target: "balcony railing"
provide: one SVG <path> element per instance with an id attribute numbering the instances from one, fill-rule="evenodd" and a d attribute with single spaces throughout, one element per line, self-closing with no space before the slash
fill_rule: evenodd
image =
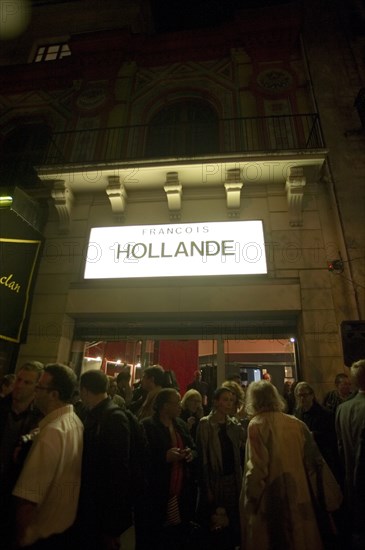
<path id="1" fill-rule="evenodd" d="M 318 114 L 302 114 L 302 115 L 224 119 L 209 123 L 197 122 L 157 125 L 141 125 L 90 129 L 75 131 L 54 133 L 44 159 L 43 166 L 88 163 L 117 163 L 123 161 L 172 158 L 189 158 L 207 155 L 220 155 L 250 153 L 268 153 L 278 151 L 295 151 L 324 148 Z"/>

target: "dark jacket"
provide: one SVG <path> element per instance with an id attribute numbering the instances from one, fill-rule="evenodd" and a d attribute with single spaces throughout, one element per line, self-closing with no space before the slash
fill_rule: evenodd
<path id="1" fill-rule="evenodd" d="M 341 472 L 338 455 L 336 434 L 335 427 L 335 418 L 333 413 L 321 406 L 318 402 L 314 401 L 312 406 L 309 410 L 304 412 L 300 409 L 296 409 L 294 414 L 296 417 L 304 422 L 312 433 L 320 451 L 327 463 L 336 477 L 338 481 L 341 481 Z"/>
<path id="2" fill-rule="evenodd" d="M 84 443 L 81 486 L 79 504 L 78 520 L 81 526 L 81 531 L 91 538 L 103 534 L 118 536 L 131 525 L 131 504 L 129 494 L 129 472 L 130 438 L 129 422 L 125 414 L 110 398 L 106 398 L 89 412 L 85 420 L 84 431 Z"/>
<path id="3" fill-rule="evenodd" d="M 20 426 L 19 435 L 25 435 L 38 426 L 39 422 L 44 415 L 35 407 L 33 401 L 27 409 L 18 415 L 13 414 L 18 418 L 22 420 Z M 12 398 L 11 394 L 10 394 L 0 400 L 0 441 L 1 441 L 7 421 L 9 413 L 11 413 L 12 402 Z"/>
<path id="4" fill-rule="evenodd" d="M 12 489 L 20 472 L 26 456 L 25 450 L 29 450 L 31 441 L 27 444 L 24 444 L 17 454 L 17 459 L 14 461 L 14 451 L 19 445 L 21 436 L 28 434 L 37 426 L 44 415 L 35 407 L 33 401 L 26 410 L 18 414 L 12 413 L 12 397 L 10 393 L 9 395 L 0 400 L 0 446 L 1 450 L 0 473 L 0 479 L 1 493 L 2 501 L 5 497 L 10 497 Z M 1 448 L 4 443 L 3 438 L 8 420 L 10 414 L 17 423 L 17 433 L 13 434 L 14 438 L 14 445 L 5 449 Z M 10 444 L 7 440 L 6 445 Z"/>
<path id="5" fill-rule="evenodd" d="M 356 531 L 365 534 L 364 516 L 365 518 L 365 420 L 364 422 L 364 426 L 361 432 L 358 447 L 357 454 L 355 459 L 356 461 L 354 475 L 354 515 L 353 524 Z"/>
<path id="6" fill-rule="evenodd" d="M 180 417 L 183 420 L 187 423 L 189 418 L 194 417 L 195 418 L 195 422 L 192 426 L 189 432 L 195 443 L 196 441 L 196 437 L 197 429 L 201 416 L 200 414 L 200 416 L 196 413 L 192 413 L 188 410 L 184 408 L 181 412 Z"/>
<path id="7" fill-rule="evenodd" d="M 151 502 L 153 514 L 153 520 L 156 526 L 162 526 L 165 520 L 169 495 L 171 467 L 171 463 L 166 463 L 166 453 L 172 447 L 171 443 L 169 431 L 160 421 L 157 416 L 144 418 L 141 422 L 144 428 L 148 443 L 149 463 L 147 474 Z M 180 513 L 183 521 L 187 521 L 193 518 L 196 505 L 196 489 L 197 485 L 196 481 L 197 477 L 196 472 L 196 449 L 195 444 L 190 435 L 187 423 L 177 417 L 174 422 L 176 428 L 182 439 L 184 447 L 188 447 L 192 449 L 195 457 L 193 461 L 189 463 L 184 462 L 184 477 L 183 488 L 179 500 Z"/>

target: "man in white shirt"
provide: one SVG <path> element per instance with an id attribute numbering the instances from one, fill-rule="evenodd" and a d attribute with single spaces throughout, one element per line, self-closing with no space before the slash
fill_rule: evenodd
<path id="1" fill-rule="evenodd" d="M 16 529 L 16 544 L 20 547 L 26 547 L 33 550 L 43 549 L 62 550 L 69 547 L 68 530 L 74 522 L 76 515 L 79 495 L 83 441 L 83 426 L 70 403 L 77 381 L 75 374 L 69 367 L 58 364 L 51 364 L 46 366 L 36 388 L 35 404 L 46 415 L 39 424 L 39 432 L 35 437 L 21 473 L 12 494 L 17 498 Z"/>

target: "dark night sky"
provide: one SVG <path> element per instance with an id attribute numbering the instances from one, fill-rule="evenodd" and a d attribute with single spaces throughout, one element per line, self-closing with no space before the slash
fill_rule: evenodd
<path id="1" fill-rule="evenodd" d="M 299 0 L 150 0 L 152 11 L 155 31 L 159 33 L 199 28 L 213 27 L 228 21 L 233 18 L 235 12 L 240 9 L 255 8 L 285 4 L 301 1 Z M 67 3 L 68 0 L 32 0 L 32 4 L 36 6 L 54 4 Z M 81 3 L 87 3 L 88 0 L 77 0 Z M 123 4 L 124 0 L 119 0 L 120 4 Z"/>
<path id="2" fill-rule="evenodd" d="M 236 11 L 240 9 L 254 8 L 292 3 L 293 0 L 188 0 L 151 0 L 151 4 L 155 27 L 156 32 L 163 32 L 216 26 L 231 19 Z"/>

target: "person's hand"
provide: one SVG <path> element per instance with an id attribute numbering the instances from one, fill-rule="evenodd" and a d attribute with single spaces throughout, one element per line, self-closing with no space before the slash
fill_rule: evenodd
<path id="1" fill-rule="evenodd" d="M 191 462 L 193 459 L 193 455 L 192 450 L 188 447 L 184 448 L 186 449 L 181 450 L 181 453 L 186 462 Z"/>
<path id="2" fill-rule="evenodd" d="M 166 460 L 168 463 L 181 461 L 182 460 L 185 458 L 181 451 L 181 449 L 173 447 L 168 450 L 166 454 Z"/>

